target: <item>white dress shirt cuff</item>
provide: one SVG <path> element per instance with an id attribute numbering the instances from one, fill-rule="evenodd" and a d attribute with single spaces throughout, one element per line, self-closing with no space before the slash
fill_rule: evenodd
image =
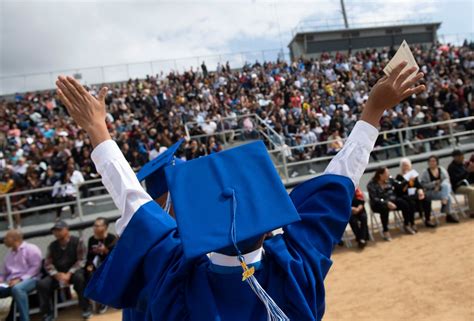
<path id="1" fill-rule="evenodd" d="M 99 144 L 92 152 L 91 157 L 96 167 L 97 171 L 102 177 L 102 182 L 111 196 L 121 215 L 116 224 L 116 232 L 120 236 L 132 218 L 135 212 L 143 205 L 152 200 L 148 193 L 143 189 L 136 176 L 117 144 L 112 140 L 108 140 Z"/>
<path id="2" fill-rule="evenodd" d="M 379 133 L 375 127 L 364 121 L 358 121 L 346 141 L 343 148 L 331 161 L 323 174 L 332 174 L 345 176 L 351 179 L 355 186 L 358 186 L 360 179 L 364 172 L 368 164 L 370 155 L 373 149 Z"/>

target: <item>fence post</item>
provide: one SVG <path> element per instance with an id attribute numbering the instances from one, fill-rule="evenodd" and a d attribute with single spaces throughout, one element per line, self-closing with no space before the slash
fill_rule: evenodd
<path id="1" fill-rule="evenodd" d="M 6 201 L 7 215 L 8 219 L 9 229 L 13 229 L 14 227 L 12 213 L 11 201 L 10 196 L 8 193 L 5 197 Z"/>
<path id="2" fill-rule="evenodd" d="M 23 77 L 23 91 L 26 92 L 28 91 L 27 84 L 27 77 L 25 74 Z"/>
<path id="3" fill-rule="evenodd" d="M 220 121 L 221 123 L 221 127 L 223 131 L 223 141 L 224 145 L 227 145 L 226 133 L 227 135 L 225 125 L 223 120 L 221 117 Z"/>
<path id="4" fill-rule="evenodd" d="M 153 63 L 154 62 L 150 61 L 150 65 L 151 75 L 153 78 L 155 76 L 154 72 Z"/>
<path id="5" fill-rule="evenodd" d="M 76 196 L 76 201 L 78 209 L 78 213 L 79 219 L 82 223 L 83 221 L 83 210 L 81 202 L 80 189 L 80 185 L 75 185 L 76 191 L 77 191 Z"/>
<path id="6" fill-rule="evenodd" d="M 283 165 L 283 169 L 285 181 L 287 184 L 289 181 L 288 169 L 287 165 L 285 152 L 284 148 L 285 144 L 281 145 L 281 149 L 280 150 L 282 158 Z"/>
<path id="7" fill-rule="evenodd" d="M 398 131 L 398 136 L 400 143 L 402 155 L 404 157 L 406 157 L 406 153 L 405 148 L 403 137 L 402 131 Z"/>
<path id="8" fill-rule="evenodd" d="M 53 73 L 51 72 L 49 72 L 50 84 L 51 87 L 49 88 L 55 88 L 55 83 L 53 77 Z"/>
<path id="9" fill-rule="evenodd" d="M 456 142 L 453 131 L 453 127 L 452 122 L 449 122 L 448 127 L 449 125 L 449 134 L 450 136 L 449 140 L 451 145 L 455 146 Z"/>
<path id="10" fill-rule="evenodd" d="M 131 79 L 130 75 L 129 64 L 126 64 L 126 70 L 127 76 L 127 80 Z"/>
<path id="11" fill-rule="evenodd" d="M 101 69 L 102 83 L 105 83 L 105 71 L 103 66 L 102 65 Z"/>

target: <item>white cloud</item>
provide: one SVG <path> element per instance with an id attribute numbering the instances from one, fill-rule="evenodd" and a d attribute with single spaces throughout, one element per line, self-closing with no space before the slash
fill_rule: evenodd
<path id="1" fill-rule="evenodd" d="M 319 25 L 342 23 L 338 0 L 199 0 L 195 1 L 161 0 L 118 1 L 68 0 L 60 1 L 38 0 L 23 1 L 11 0 L 0 0 L 0 75 L 19 74 L 84 67 L 186 57 L 197 57 L 184 60 L 187 64 L 197 65 L 202 57 L 235 51 L 246 51 L 279 48 L 281 43 L 285 48 L 292 36 L 291 32 L 301 20 L 312 20 Z M 349 16 L 353 22 L 370 22 L 381 20 L 411 19 L 426 15 L 437 16 L 456 20 L 456 14 L 470 15 L 467 13 L 453 13 L 441 11 L 440 4 L 449 6 L 453 2 L 400 0 L 368 1 L 346 0 Z M 457 8 L 472 8 L 470 1 L 457 1 Z M 166 65 L 174 65 L 173 61 L 154 64 L 155 72 Z M 130 66 L 132 73 L 139 73 L 140 65 Z M 100 73 L 100 70 L 90 70 L 89 73 Z M 207 61 L 216 62 L 216 58 Z M 259 52 L 255 57 L 262 57 Z M 472 23 L 472 9 L 470 16 Z"/>

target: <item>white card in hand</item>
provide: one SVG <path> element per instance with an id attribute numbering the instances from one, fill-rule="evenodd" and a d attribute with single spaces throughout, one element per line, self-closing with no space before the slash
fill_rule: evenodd
<path id="1" fill-rule="evenodd" d="M 384 69 L 384 73 L 388 76 L 396 66 L 398 66 L 402 61 L 407 61 L 407 65 L 405 67 L 402 71 L 403 72 L 412 67 L 416 67 L 416 71 L 411 74 L 407 79 L 408 80 L 412 79 L 417 74 L 419 70 L 419 66 L 418 66 L 414 57 L 406 41 L 404 40 L 395 54 Z"/>

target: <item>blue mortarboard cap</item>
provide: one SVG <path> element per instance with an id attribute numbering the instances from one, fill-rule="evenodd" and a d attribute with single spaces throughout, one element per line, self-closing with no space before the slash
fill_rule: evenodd
<path id="1" fill-rule="evenodd" d="M 269 231 L 299 220 L 299 216 L 268 154 L 264 144 L 260 141 L 217 153 L 173 166 L 169 166 L 165 168 L 166 177 L 186 258 L 191 259 L 210 252 L 232 246 L 236 243 L 258 237 Z M 234 240 L 231 231 L 234 226 Z"/>
<path id="2" fill-rule="evenodd" d="M 168 166 L 174 164 L 172 163 L 178 164 L 185 161 L 175 157 L 174 155 L 184 140 L 181 139 L 161 154 L 143 166 L 137 174 L 137 177 L 139 181 L 145 180 L 145 183 L 147 191 L 154 200 L 159 197 L 168 191 L 168 186 L 166 181 L 164 169 Z"/>

